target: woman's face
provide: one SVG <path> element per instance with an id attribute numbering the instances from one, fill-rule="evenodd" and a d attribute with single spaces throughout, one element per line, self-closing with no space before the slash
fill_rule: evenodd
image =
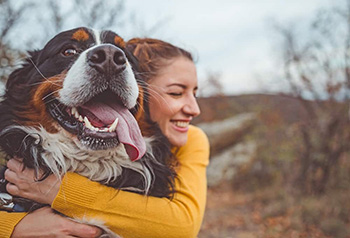
<path id="1" fill-rule="evenodd" d="M 171 61 L 162 70 L 157 76 L 149 81 L 150 95 L 149 101 L 150 115 L 152 120 L 158 123 L 163 133 L 169 140 L 173 146 L 184 146 L 187 140 L 187 133 L 189 124 L 192 119 L 200 114 L 200 111 L 195 97 L 197 89 L 197 78 L 196 67 L 192 61 L 184 57 L 178 57 Z"/>

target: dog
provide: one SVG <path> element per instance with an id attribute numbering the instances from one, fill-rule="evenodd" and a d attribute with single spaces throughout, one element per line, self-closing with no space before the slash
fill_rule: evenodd
<path id="1" fill-rule="evenodd" d="M 174 191 L 175 172 L 172 163 L 174 159 L 170 150 L 170 143 L 160 130 L 157 124 L 151 121 L 147 112 L 147 85 L 137 78 L 137 60 L 126 48 L 126 43 L 119 35 L 111 31 L 99 31 L 85 27 L 81 27 L 59 33 L 48 42 L 43 49 L 30 52 L 24 64 L 10 75 L 0 105 L 0 147 L 8 159 L 15 157 L 23 158 L 24 166 L 36 170 L 39 182 L 51 174 L 61 177 L 67 172 L 74 172 L 108 186 L 151 196 L 171 198 Z M 19 198 L 12 198 L 26 211 L 35 210 L 38 204 Z M 3 182 L 2 189 L 6 189 Z"/>

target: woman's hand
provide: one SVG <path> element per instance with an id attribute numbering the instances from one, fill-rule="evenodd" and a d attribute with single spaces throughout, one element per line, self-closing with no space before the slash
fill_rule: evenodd
<path id="1" fill-rule="evenodd" d="M 43 204 L 47 204 L 51 205 L 53 201 L 58 193 L 61 183 L 61 182 L 55 175 L 51 175 L 42 181 L 36 181 L 35 177 L 35 173 L 33 169 L 25 168 L 23 171 L 23 164 L 21 160 L 17 159 L 12 159 L 7 162 L 8 169 L 5 172 L 5 179 L 9 182 L 6 187 L 7 191 L 12 195 L 30 199 Z"/>
<path id="2" fill-rule="evenodd" d="M 43 207 L 25 216 L 16 226 L 10 238 L 51 238 L 55 237 L 60 238 L 71 238 L 75 237 L 86 238 L 92 238 L 99 237 L 103 232 L 97 227 L 84 224 L 80 224 L 60 215 L 53 213 L 52 209 L 48 207 Z"/>

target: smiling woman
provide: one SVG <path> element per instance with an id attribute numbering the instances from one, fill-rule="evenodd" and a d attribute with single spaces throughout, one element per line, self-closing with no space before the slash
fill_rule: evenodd
<path id="1" fill-rule="evenodd" d="M 159 124 L 162 131 L 169 140 L 172 145 L 177 146 L 182 146 L 186 143 L 189 124 L 194 117 L 199 115 L 200 111 L 195 97 L 197 90 L 197 77 L 195 65 L 191 60 L 183 56 L 179 56 L 172 60 L 168 60 L 167 65 L 160 71 L 158 76 L 149 81 L 150 89 L 154 92 L 150 98 L 149 103 L 151 119 Z"/>

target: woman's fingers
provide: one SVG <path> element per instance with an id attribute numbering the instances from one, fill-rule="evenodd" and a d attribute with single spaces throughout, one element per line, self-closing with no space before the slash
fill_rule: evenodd
<path id="1" fill-rule="evenodd" d="M 9 182 L 6 186 L 6 191 L 15 196 L 19 196 L 20 195 L 20 191 L 16 184 L 18 182 L 18 178 L 15 172 L 14 172 L 9 169 L 7 169 L 4 174 L 5 175 L 5 179 Z"/>
<path id="2" fill-rule="evenodd" d="M 50 175 L 45 179 L 41 181 L 37 181 L 37 175 L 34 170 L 35 169 L 25 168 L 21 160 L 17 159 L 10 159 L 7 164 L 8 169 L 5 172 L 5 179 L 10 182 L 6 186 L 7 191 L 12 195 L 14 195 L 30 199 L 40 203 L 47 204 L 51 204 L 55 198 L 59 190 L 61 182 L 59 178 L 54 175 Z M 39 177 L 41 173 L 39 170 Z"/>
<path id="3" fill-rule="evenodd" d="M 7 163 L 7 167 L 11 170 L 15 172 L 19 172 L 23 171 L 23 163 L 18 159 L 10 159 Z"/>
<path id="4" fill-rule="evenodd" d="M 18 164 L 12 162 L 11 164 L 10 162 L 10 168 L 7 169 L 4 174 L 5 178 L 9 183 L 6 186 L 7 191 L 11 194 L 16 196 L 20 196 L 22 195 L 21 193 L 25 192 L 28 188 L 28 181 L 22 179 L 20 175 L 22 175 L 19 173 L 14 171 L 20 169 L 21 165 L 20 163 Z"/>
<path id="5" fill-rule="evenodd" d="M 71 225 L 70 229 L 71 231 L 70 235 L 72 235 L 76 237 L 87 238 L 92 238 L 99 237 L 102 233 L 101 229 L 90 225 L 82 224 L 76 223 L 78 222 L 71 221 Z"/>
<path id="6" fill-rule="evenodd" d="M 6 185 L 6 188 L 7 192 L 11 194 L 12 195 L 16 196 L 20 196 L 20 191 L 16 185 L 9 183 Z"/>
<path id="7" fill-rule="evenodd" d="M 5 178 L 5 179 L 11 183 L 17 183 L 18 181 L 18 177 L 16 173 L 10 169 L 7 169 L 4 174 Z"/>

